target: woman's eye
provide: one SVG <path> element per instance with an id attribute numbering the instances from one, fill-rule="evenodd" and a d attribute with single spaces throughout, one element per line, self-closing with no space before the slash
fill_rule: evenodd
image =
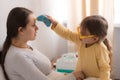
<path id="1" fill-rule="evenodd" d="M 34 26 L 36 25 L 31 25 Z"/>
<path id="2" fill-rule="evenodd" d="M 37 25 L 35 24 L 32 25 L 33 27 Z"/>

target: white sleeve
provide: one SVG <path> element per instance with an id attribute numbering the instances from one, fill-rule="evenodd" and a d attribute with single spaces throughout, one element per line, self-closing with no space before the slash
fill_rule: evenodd
<path id="1" fill-rule="evenodd" d="M 76 80 L 75 76 L 71 73 L 71 74 L 64 75 L 63 73 L 59 73 L 59 72 L 52 71 L 48 76 L 50 79 L 55 80 Z"/>
<path id="2" fill-rule="evenodd" d="M 20 55 L 20 54 L 16 56 L 14 62 L 13 60 L 13 64 L 11 64 L 15 66 L 13 66 L 15 70 L 19 75 L 20 76 L 26 80 L 50 80 L 47 76 L 40 71 L 33 62 L 33 61 L 26 56 L 22 55 Z"/>

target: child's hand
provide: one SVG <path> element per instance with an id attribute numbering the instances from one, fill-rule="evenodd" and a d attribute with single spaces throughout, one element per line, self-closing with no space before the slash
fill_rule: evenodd
<path id="1" fill-rule="evenodd" d="M 79 72 L 73 72 L 73 73 L 77 80 L 81 80 L 85 79 L 85 74 L 81 71 L 77 71 Z"/>
<path id="2" fill-rule="evenodd" d="M 52 26 L 56 26 L 58 23 L 55 19 L 50 16 L 46 15 L 49 20 L 51 21 L 52 25 Z"/>
<path id="3" fill-rule="evenodd" d="M 78 78 L 75 80 L 84 80 L 79 78 Z"/>

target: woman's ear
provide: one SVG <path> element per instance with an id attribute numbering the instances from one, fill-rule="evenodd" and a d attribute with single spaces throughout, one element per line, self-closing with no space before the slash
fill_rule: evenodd
<path id="1" fill-rule="evenodd" d="M 20 34 L 22 32 L 23 34 L 23 30 L 24 31 L 22 27 L 20 27 L 19 26 L 18 31 Z"/>
<path id="2" fill-rule="evenodd" d="M 23 27 L 19 27 L 18 29 L 18 33 L 22 35 L 24 34 L 24 28 Z"/>

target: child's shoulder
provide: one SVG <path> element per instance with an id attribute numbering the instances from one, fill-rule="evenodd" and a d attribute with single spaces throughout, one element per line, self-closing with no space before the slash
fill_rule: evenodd
<path id="1" fill-rule="evenodd" d="M 102 42 L 101 43 L 97 43 L 96 46 L 96 51 L 98 54 L 102 53 L 102 54 L 106 53 L 110 53 L 109 52 L 106 45 Z"/>
<path id="2" fill-rule="evenodd" d="M 102 42 L 98 43 L 96 45 L 97 48 L 102 49 L 107 49 L 107 46 Z"/>
<path id="3" fill-rule="evenodd" d="M 102 42 L 100 43 L 98 43 L 97 46 L 97 50 L 98 54 L 102 53 L 101 54 L 107 53 L 108 55 L 109 52 L 106 45 Z"/>

